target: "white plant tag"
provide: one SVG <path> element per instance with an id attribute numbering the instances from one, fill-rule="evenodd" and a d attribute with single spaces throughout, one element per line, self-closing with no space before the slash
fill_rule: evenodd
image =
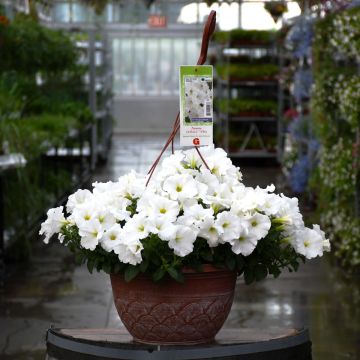
<path id="1" fill-rule="evenodd" d="M 213 144 L 213 67 L 209 65 L 199 65 L 197 66 L 180 66 L 180 146 L 200 146 Z"/>

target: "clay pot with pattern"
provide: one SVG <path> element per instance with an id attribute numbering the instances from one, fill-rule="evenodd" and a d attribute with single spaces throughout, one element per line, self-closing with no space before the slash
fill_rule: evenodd
<path id="1" fill-rule="evenodd" d="M 216 268 L 211 265 L 204 265 L 203 272 L 196 272 L 190 269 L 184 270 L 185 282 L 180 284 L 169 278 L 155 284 L 150 278 L 144 275 L 140 275 L 130 282 L 125 282 L 122 275 L 111 275 L 111 281 L 115 305 L 119 315 L 126 328 L 137 342 L 152 344 L 177 345 L 188 345 L 212 342 L 226 320 L 232 305 L 236 280 L 236 273 L 225 269 Z"/>

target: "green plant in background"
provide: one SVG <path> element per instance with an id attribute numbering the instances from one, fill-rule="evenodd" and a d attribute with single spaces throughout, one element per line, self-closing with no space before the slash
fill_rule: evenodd
<path id="1" fill-rule="evenodd" d="M 71 190 L 78 178 L 74 172 L 75 166 L 82 170 L 81 164 L 62 163 L 56 158 L 51 158 L 51 163 L 42 155 L 50 149 L 61 147 L 78 147 L 78 132 L 95 120 L 87 104 L 87 92 L 83 84 L 84 66 L 79 65 L 79 53 L 72 41 L 65 33 L 49 29 L 38 23 L 33 11 L 32 16 L 18 15 L 13 22 L 0 18 L 0 153 L 9 152 L 22 152 L 28 161 L 26 168 L 8 172 L 4 180 L 5 196 L 5 208 L 6 240 L 11 239 L 9 252 L 13 258 L 25 258 L 29 256 L 30 248 L 30 230 L 43 214 L 45 209 L 56 203 L 57 199 Z M 20 189 L 27 196 L 19 196 Z"/>
<path id="2" fill-rule="evenodd" d="M 77 57 L 76 51 L 70 39 L 60 31 L 45 28 L 35 21 L 23 15 L 18 15 L 14 21 L 2 32 L 2 40 L 0 43 L 0 50 L 2 55 L 0 58 L 0 68 L 4 71 L 14 70 L 25 74 L 46 73 L 56 73 L 61 72 L 75 65 Z"/>
<path id="3" fill-rule="evenodd" d="M 353 141 L 341 138 L 331 147 L 323 147 L 320 154 L 320 161 L 318 171 L 315 177 L 312 181 L 313 187 L 316 182 L 322 186 L 316 186 L 316 190 L 318 195 L 318 206 L 322 224 L 328 228 L 335 248 L 335 253 L 339 260 L 340 264 L 347 268 L 352 268 L 360 266 L 360 220 L 356 212 L 356 189 L 359 172 L 359 160 L 354 155 Z"/>
<path id="4" fill-rule="evenodd" d="M 259 113 L 262 115 L 275 115 L 277 112 L 277 102 L 272 100 L 243 99 L 232 99 L 228 100 L 226 99 L 222 99 L 217 102 L 220 112 L 224 113 L 228 113 L 231 115 L 241 115 L 241 113 Z"/>
<path id="5" fill-rule="evenodd" d="M 339 104 L 339 108 L 340 116 L 346 120 L 350 125 L 352 129 L 356 131 L 360 124 L 360 75 L 354 75 L 345 82 L 340 85 L 340 89 L 338 90 Z"/>
<path id="6" fill-rule="evenodd" d="M 256 80 L 273 79 L 275 78 L 279 71 L 279 67 L 277 65 L 269 64 L 232 64 L 228 65 L 216 65 L 216 71 L 219 77 L 226 80 L 231 79 L 252 79 Z"/>
<path id="7" fill-rule="evenodd" d="M 314 126 L 322 146 L 319 156 L 319 165 L 311 180 L 311 188 L 318 198 L 318 210 L 323 224 L 331 235 L 338 261 L 342 266 L 350 271 L 360 269 L 360 202 L 359 197 L 360 165 L 359 152 L 360 110 L 360 78 L 358 64 L 360 60 L 360 6 L 340 13 L 332 14 L 317 22 L 315 29 L 315 36 L 313 46 L 313 58 L 315 83 L 312 99 L 312 115 L 314 119 Z"/>
<path id="8" fill-rule="evenodd" d="M 242 42 L 246 44 L 260 44 L 269 43 L 273 42 L 276 38 L 277 32 L 275 31 L 259 30 L 251 30 L 236 29 L 229 31 L 219 31 L 215 33 L 213 37 L 213 41 L 222 44 L 226 44 L 231 41 Z"/>
<path id="9" fill-rule="evenodd" d="M 333 32 L 330 39 L 331 44 L 334 50 L 340 53 L 343 57 L 353 58 L 359 61 L 360 59 L 359 55 L 360 53 L 360 8 L 358 7 L 347 11 L 334 17 L 333 22 L 333 26 L 336 31 Z"/>
<path id="10" fill-rule="evenodd" d="M 74 117 L 54 114 L 45 114 L 37 115 L 33 117 L 26 117 L 19 119 L 2 121 L 1 127 L 5 134 L 12 134 L 11 139 L 4 136 L 3 140 L 8 141 L 9 152 L 21 152 L 25 155 L 27 159 L 32 159 L 41 155 L 52 147 L 58 147 L 64 144 L 70 133 L 70 131 L 78 126 L 78 122 Z"/>

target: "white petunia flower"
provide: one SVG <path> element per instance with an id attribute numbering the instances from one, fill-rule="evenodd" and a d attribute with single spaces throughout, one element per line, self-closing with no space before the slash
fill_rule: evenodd
<path id="1" fill-rule="evenodd" d="M 147 210 L 149 215 L 152 216 L 158 216 L 163 217 L 168 219 L 168 221 L 175 221 L 175 220 L 178 215 L 180 211 L 180 207 L 178 203 L 178 202 L 171 200 L 161 196 L 154 195 L 154 196 L 148 199 L 148 205 Z"/>
<path id="2" fill-rule="evenodd" d="M 130 218 L 131 213 L 127 209 L 127 208 L 131 203 L 131 201 L 125 198 L 115 198 L 113 197 L 111 201 L 107 204 L 107 208 L 111 214 L 115 217 L 116 220 L 121 221 L 128 221 Z"/>
<path id="3" fill-rule="evenodd" d="M 100 243 L 104 250 L 110 252 L 118 245 L 122 242 L 122 229 L 120 225 L 119 224 L 115 224 L 105 232 L 102 237 L 100 241 Z"/>
<path id="4" fill-rule="evenodd" d="M 108 211 L 104 208 L 101 208 L 96 212 L 95 219 L 97 219 L 101 225 L 104 230 L 106 230 L 110 228 L 115 224 L 116 224 L 116 220 L 112 213 Z"/>
<path id="5" fill-rule="evenodd" d="M 49 209 L 47 213 L 47 217 L 46 221 L 42 223 L 41 228 L 39 232 L 40 235 L 45 235 L 44 241 L 47 245 L 49 243 L 49 239 L 56 233 L 59 233 L 63 225 L 64 225 L 68 222 L 67 221 L 64 216 L 63 212 L 63 208 L 61 205 L 60 207 Z"/>
<path id="6" fill-rule="evenodd" d="M 315 229 L 304 228 L 294 232 L 295 241 L 295 251 L 300 254 L 304 256 L 308 259 L 311 259 L 323 255 L 323 244 L 324 240 L 322 235 L 318 233 Z"/>
<path id="7" fill-rule="evenodd" d="M 142 262 L 141 252 L 143 249 L 143 245 L 136 236 L 132 233 L 123 233 L 123 242 L 114 247 L 113 251 L 118 255 L 119 260 L 123 263 L 131 264 L 132 265 L 136 265 Z"/>
<path id="8" fill-rule="evenodd" d="M 313 230 L 318 233 L 321 237 L 323 241 L 323 251 L 328 252 L 331 250 L 331 245 L 329 239 L 326 239 L 326 235 L 325 235 L 324 231 L 321 230 L 319 225 L 315 224 L 313 226 Z"/>
<path id="9" fill-rule="evenodd" d="M 257 240 L 259 240 L 265 237 L 268 233 L 271 227 L 271 221 L 268 216 L 259 213 L 255 213 L 254 215 L 244 217 L 243 220 L 246 224 L 246 228 L 248 229 L 250 236 L 256 239 Z"/>
<path id="10" fill-rule="evenodd" d="M 88 221 L 80 228 L 79 229 L 79 234 L 81 237 L 81 246 L 85 248 L 85 249 L 94 250 L 99 243 L 99 242 L 103 235 L 103 230 L 98 220 L 94 219 Z"/>
<path id="11" fill-rule="evenodd" d="M 281 210 L 282 203 L 283 203 L 279 195 L 275 194 L 264 194 L 265 198 L 263 205 L 258 209 L 262 211 L 267 215 L 274 215 L 278 214 Z"/>
<path id="12" fill-rule="evenodd" d="M 163 188 L 169 195 L 172 200 L 175 200 L 195 197 L 197 194 L 197 186 L 195 181 L 192 176 L 185 174 L 179 175 L 173 175 L 169 177 L 164 181 Z"/>
<path id="13" fill-rule="evenodd" d="M 150 217 L 152 218 L 148 218 L 146 228 L 148 232 L 153 234 L 157 234 L 161 240 L 168 241 L 176 236 L 176 226 L 174 225 L 164 217 Z"/>
<path id="14" fill-rule="evenodd" d="M 212 208 L 205 208 L 199 204 L 196 204 L 189 207 L 184 208 L 184 216 L 191 218 L 194 225 L 198 227 L 202 224 L 201 223 L 205 218 L 213 216 L 214 212 Z"/>
<path id="15" fill-rule="evenodd" d="M 231 242 L 232 246 L 232 250 L 236 255 L 241 254 L 245 256 L 249 256 L 254 250 L 255 249 L 258 242 L 258 240 L 256 237 L 252 236 L 248 229 L 249 228 L 243 227 L 245 228 L 242 228 L 239 236 Z"/>
<path id="16" fill-rule="evenodd" d="M 207 240 L 208 245 L 211 247 L 215 247 L 220 244 L 219 243 L 219 233 L 215 225 L 215 222 L 213 217 L 208 217 L 203 220 L 203 221 L 200 226 L 199 237 L 201 237 Z"/>
<path id="17" fill-rule="evenodd" d="M 221 242 L 230 242 L 235 239 L 239 237 L 241 231 L 241 227 L 239 219 L 237 216 L 227 211 L 224 211 L 217 215 L 215 222 L 215 226 L 218 231 L 220 235 Z"/>
<path id="18" fill-rule="evenodd" d="M 80 228 L 86 225 L 86 223 L 92 220 L 96 219 L 98 212 L 98 208 L 96 204 L 96 203 L 91 202 L 89 203 L 85 203 L 76 207 L 73 212 L 71 216 L 71 219 L 73 219 L 76 225 Z"/>
<path id="19" fill-rule="evenodd" d="M 129 220 L 128 220 L 124 227 L 124 229 L 126 232 L 134 234 L 134 236 L 138 238 L 138 239 L 142 239 L 146 238 L 149 234 L 149 232 L 147 229 L 147 217 L 141 214 L 136 214 Z"/>
<path id="20" fill-rule="evenodd" d="M 214 189 L 211 194 L 206 195 L 206 196 L 203 200 L 204 203 L 211 206 L 215 213 L 225 208 L 228 208 L 231 204 L 232 199 L 231 198 L 231 194 L 232 194 L 229 187 L 225 182 L 224 184 L 220 184 L 217 189 Z"/>
<path id="21" fill-rule="evenodd" d="M 93 199 L 93 195 L 90 191 L 86 189 L 85 190 L 79 189 L 81 190 L 78 190 L 73 194 L 69 196 L 66 206 L 68 212 L 72 212 L 75 208 Z"/>
<path id="22" fill-rule="evenodd" d="M 168 243 L 170 248 L 173 249 L 175 254 L 181 257 L 183 257 L 189 254 L 193 251 L 193 245 L 197 237 L 197 232 L 194 232 L 194 230 L 186 226 L 180 225 L 176 225 L 176 231 L 175 235 Z"/>

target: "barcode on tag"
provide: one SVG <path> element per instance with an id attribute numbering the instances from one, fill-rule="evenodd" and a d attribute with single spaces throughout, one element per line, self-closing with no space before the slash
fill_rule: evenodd
<path id="1" fill-rule="evenodd" d="M 205 105 L 204 108 L 204 116 L 207 117 L 212 117 L 212 102 L 210 101 L 206 101 L 204 105 Z"/>

